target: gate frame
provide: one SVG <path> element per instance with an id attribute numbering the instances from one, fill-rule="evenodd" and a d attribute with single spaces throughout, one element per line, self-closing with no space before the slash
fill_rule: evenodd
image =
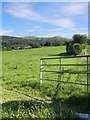
<path id="1" fill-rule="evenodd" d="M 70 83 L 73 84 L 85 85 L 86 87 L 86 95 L 88 95 L 88 86 L 90 86 L 89 81 L 88 83 L 89 79 L 89 73 L 90 75 L 89 66 L 90 66 L 89 61 L 90 55 L 80 55 L 76 56 L 61 56 L 57 57 L 45 58 L 41 58 L 40 61 L 40 84 L 42 84 L 42 80 L 50 80 L 51 81 L 61 82 L 70 84 Z M 77 74 L 86 74 L 86 84 L 83 84 L 79 82 L 72 82 L 62 81 L 61 78 L 61 74 L 60 76 L 60 80 L 56 80 L 48 79 L 44 78 L 44 79 L 43 78 L 43 72 L 55 72 L 60 74 L 64 73 Z M 63 66 L 86 66 L 86 71 L 84 72 L 62 72 L 61 67 Z M 66 59 L 67 58 L 86 58 L 86 64 L 62 64 L 61 61 L 62 59 Z M 43 64 L 43 60 L 51 60 L 52 59 L 60 59 L 60 64 Z M 44 65 L 45 66 L 60 66 L 60 71 L 55 71 L 47 70 L 43 70 Z"/>

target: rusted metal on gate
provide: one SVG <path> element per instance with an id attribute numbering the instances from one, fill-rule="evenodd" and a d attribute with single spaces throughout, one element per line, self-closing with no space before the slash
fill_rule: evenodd
<path id="1" fill-rule="evenodd" d="M 57 57 L 45 58 L 41 58 L 40 61 L 41 61 L 40 66 L 40 83 L 42 83 L 42 80 L 47 80 L 59 82 L 64 83 L 72 84 L 85 85 L 86 87 L 86 93 L 88 96 L 88 87 L 90 86 L 89 81 L 89 73 L 90 75 L 89 66 L 90 66 L 89 61 L 90 55 L 81 55 L 83 56 L 77 55 L 79 56 L 61 56 Z M 86 83 L 84 84 L 79 82 L 75 82 L 63 81 L 61 76 L 63 76 L 61 75 L 66 73 L 75 74 L 86 74 Z M 85 58 L 86 59 L 86 63 L 84 64 L 77 64 L 79 63 L 75 64 L 62 64 L 61 61 L 63 59 L 68 59 L 69 58 Z M 86 71 L 79 71 L 81 72 L 77 71 L 79 72 L 75 71 L 73 72 L 65 70 L 66 71 L 62 71 L 62 67 L 61 69 L 62 66 L 86 66 Z M 43 78 L 43 72 L 50 72 L 60 74 L 60 80 L 55 80 L 51 79 Z M 54 59 L 59 59 L 60 60 L 60 64 L 43 64 L 43 60 L 53 60 Z M 52 70 L 43 70 L 44 65 L 45 66 L 60 66 L 60 71 Z"/>

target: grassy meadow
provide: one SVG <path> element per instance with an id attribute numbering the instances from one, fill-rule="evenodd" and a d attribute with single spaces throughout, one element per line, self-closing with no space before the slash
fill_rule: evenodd
<path id="1" fill-rule="evenodd" d="M 56 57 L 56 56 L 61 54 L 62 55 L 66 52 L 65 50 L 65 46 L 60 46 L 58 47 L 49 47 L 32 49 L 24 50 L 2 51 L 2 67 L 3 65 L 2 72 L 2 99 L 3 97 L 2 104 L 2 116 L 3 120 L 4 118 L 11 119 L 9 118 L 18 119 L 30 118 L 28 119 L 35 118 L 53 118 L 51 119 L 58 118 L 67 118 L 78 117 L 73 113 L 78 112 L 82 112 L 87 113 L 88 111 L 88 106 L 90 107 L 89 103 L 87 105 L 88 100 L 85 92 L 87 87 L 83 86 L 70 84 L 62 84 L 55 82 L 47 81 L 43 80 L 42 84 L 40 84 L 40 58 L 47 57 Z M 85 75 L 75 74 L 66 74 L 62 75 L 62 80 L 67 81 L 73 81 L 78 82 L 85 83 L 86 77 Z M 63 63 L 67 64 L 72 63 L 84 63 L 87 61 L 86 60 L 82 58 L 75 59 L 71 58 L 73 59 L 63 59 L 62 62 Z M 83 66 L 84 67 L 78 66 L 74 67 L 70 66 L 68 67 L 64 66 L 63 68 L 62 66 L 62 70 L 81 71 L 85 71 L 87 67 Z M 60 74 L 47 73 L 43 73 L 43 78 L 60 80 Z M 43 69 L 50 70 L 60 70 L 60 66 L 48 67 L 48 66 L 43 68 Z M 49 61 L 43 61 L 43 64 L 53 63 L 58 64 L 60 63 L 60 60 L 51 60 Z"/>

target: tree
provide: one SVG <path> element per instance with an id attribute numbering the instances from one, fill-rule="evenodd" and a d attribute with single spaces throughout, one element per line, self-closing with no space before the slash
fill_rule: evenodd
<path id="1" fill-rule="evenodd" d="M 88 39 L 86 35 L 75 34 L 73 37 L 73 39 L 74 43 L 85 44 L 86 44 Z"/>
<path id="2" fill-rule="evenodd" d="M 51 46 L 51 42 L 49 41 L 48 41 L 43 45 L 46 46 Z"/>
<path id="3" fill-rule="evenodd" d="M 88 44 L 90 45 L 90 37 L 88 40 Z"/>
<path id="4" fill-rule="evenodd" d="M 39 43 L 37 42 L 33 42 L 31 46 L 33 47 L 31 48 L 40 48 L 41 47 Z"/>

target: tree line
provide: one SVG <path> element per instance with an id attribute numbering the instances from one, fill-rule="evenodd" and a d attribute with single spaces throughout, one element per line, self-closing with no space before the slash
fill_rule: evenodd
<path id="1" fill-rule="evenodd" d="M 7 36 L 1 36 L 0 39 L 3 39 L 1 40 L 2 42 L 2 49 L 5 50 L 15 50 L 26 49 L 37 48 L 51 46 L 59 46 L 66 45 L 66 50 L 67 54 L 76 54 L 76 55 L 81 53 L 83 48 L 84 50 L 87 44 L 90 45 L 90 39 L 85 35 L 75 34 L 72 39 L 62 37 L 58 36 L 50 37 L 41 37 L 31 36 L 25 37 L 19 38 L 21 37 Z"/>
<path id="2" fill-rule="evenodd" d="M 70 39 L 69 39 L 62 37 L 58 36 L 52 37 L 39 37 L 33 36 L 18 38 L 20 37 L 6 36 L 2 36 L 2 49 L 5 50 L 9 50 L 16 49 L 14 50 L 23 49 L 38 48 L 42 47 L 51 46 L 60 46 L 64 45 L 68 42 L 72 40 Z"/>

